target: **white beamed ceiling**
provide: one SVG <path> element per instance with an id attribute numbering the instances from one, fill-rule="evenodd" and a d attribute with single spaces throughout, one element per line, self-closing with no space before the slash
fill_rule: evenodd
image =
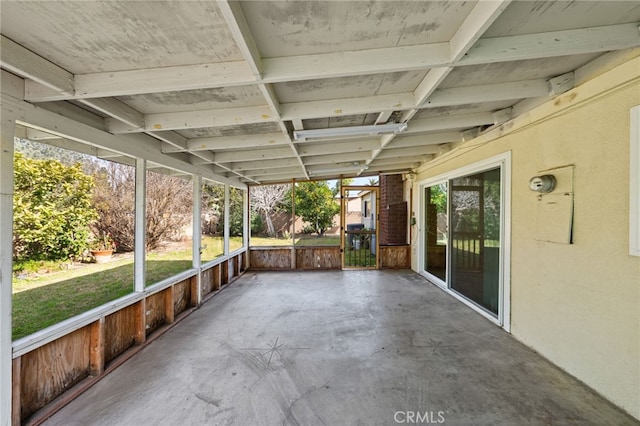
<path id="1" fill-rule="evenodd" d="M 24 100 L 62 114 L 78 106 L 94 116 L 96 127 L 116 135 L 138 133 L 157 139 L 158 156 L 174 166 L 178 160 L 210 169 L 211 173 L 250 184 L 322 177 L 354 176 L 390 172 L 406 172 L 450 150 L 451 146 L 513 118 L 513 114 L 571 89 L 572 73 L 611 51 L 639 48 L 640 3 L 629 1 L 238 1 L 4 2 L 0 2 L 2 43 L 0 62 L 2 69 L 25 79 Z M 409 127 L 405 134 L 294 141 L 293 130 L 370 125 L 406 121 Z M 110 146 L 94 145 L 106 158 Z"/>

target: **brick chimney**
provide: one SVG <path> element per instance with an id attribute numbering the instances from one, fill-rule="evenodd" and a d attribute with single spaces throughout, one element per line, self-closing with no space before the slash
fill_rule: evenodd
<path id="1" fill-rule="evenodd" d="M 404 199 L 403 184 L 402 174 L 394 175 L 380 175 L 379 181 L 380 189 L 380 207 L 379 222 L 380 228 L 379 232 L 381 245 L 395 245 L 407 243 L 407 203 Z"/>

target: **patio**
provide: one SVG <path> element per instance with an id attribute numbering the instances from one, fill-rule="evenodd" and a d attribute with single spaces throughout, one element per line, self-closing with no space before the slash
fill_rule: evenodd
<path id="1" fill-rule="evenodd" d="M 603 424 L 632 425 L 636 421 L 497 327 L 415 273 L 406 271 L 247 272 L 195 312 L 46 421 L 46 425 L 182 424 L 303 425 L 426 423 L 465 424 Z"/>

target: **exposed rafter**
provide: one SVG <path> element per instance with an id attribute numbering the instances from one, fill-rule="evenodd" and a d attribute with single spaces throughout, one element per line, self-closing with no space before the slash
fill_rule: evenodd
<path id="1" fill-rule="evenodd" d="M 261 79 L 263 70 L 262 59 L 239 2 L 234 2 L 227 0 L 221 0 L 217 4 L 230 30 L 235 41 L 256 79 Z M 298 160 L 304 174 L 308 178 L 305 166 L 298 152 L 296 147 L 290 137 L 288 130 L 281 119 L 281 109 L 274 90 L 270 83 L 266 85 L 264 81 L 259 84 L 259 88 L 271 110 L 273 115 L 278 119 L 278 123 L 285 138 L 293 154 Z"/>
<path id="2" fill-rule="evenodd" d="M 24 98 L 52 110 L 72 105 L 65 103 L 55 105 L 50 102 L 71 100 L 107 117 L 95 126 L 115 134 L 144 133 L 158 140 L 161 153 L 167 157 L 209 167 L 227 175 L 251 179 L 251 172 L 277 173 L 314 170 L 314 178 L 319 170 L 357 169 L 361 164 L 391 164 L 392 158 L 407 164 L 403 155 L 411 150 L 420 160 L 448 149 L 449 144 L 471 139 L 487 126 L 501 125 L 511 119 L 516 111 L 512 106 L 523 105 L 523 100 L 557 96 L 574 87 L 573 71 L 557 76 L 515 81 L 516 73 L 496 84 L 473 84 L 473 79 L 457 86 L 441 87 L 452 70 L 464 66 L 583 54 L 640 46 L 637 22 L 574 29 L 488 37 L 483 35 L 510 4 L 509 0 L 475 2 L 450 38 L 431 43 L 376 47 L 372 42 L 362 48 L 297 51 L 290 55 L 279 49 L 261 51 L 265 40 L 253 38 L 265 28 L 251 21 L 256 16 L 245 3 L 229 0 L 215 3 L 219 13 L 211 17 L 231 36 L 225 49 L 237 52 L 230 56 L 211 56 L 203 63 L 134 69 L 123 68 L 102 72 L 71 73 L 43 56 L 3 36 L 0 63 L 2 67 L 24 78 Z M 323 120 L 331 127 L 357 125 L 358 121 L 367 123 L 408 122 L 408 130 L 402 134 L 363 139 L 334 138 L 326 141 L 292 142 L 291 131 L 317 127 Z M 144 112 L 144 105 L 159 105 L 166 99 L 177 99 L 183 90 L 207 89 L 212 101 L 202 97 L 202 110 L 190 111 L 181 104 L 174 111 L 164 106 Z M 333 88 L 331 79 L 342 85 L 350 81 L 341 78 L 377 75 L 382 76 L 368 96 L 356 96 L 347 89 L 342 93 Z M 480 107 L 477 113 L 454 113 L 475 110 L 463 106 L 490 102 L 500 105 L 498 110 Z M 291 92 L 312 87 L 313 79 L 321 82 L 307 97 Z M 232 136 L 188 138 L 184 136 L 208 133 Z M 326 87 L 333 96 L 320 95 L 317 89 Z M 396 86 L 399 90 L 388 90 L 396 83 L 395 78 L 408 79 Z M 438 109 L 416 116 L 421 109 Z M 265 102 L 255 105 L 260 93 Z M 275 122 L 281 133 L 274 133 L 274 126 Z M 278 94 L 288 101 L 281 103 Z M 239 134 L 244 129 L 253 133 Z M 359 171 L 370 172 L 363 166 Z"/>

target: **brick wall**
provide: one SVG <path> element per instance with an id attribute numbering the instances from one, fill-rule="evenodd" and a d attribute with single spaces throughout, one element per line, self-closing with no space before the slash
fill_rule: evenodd
<path id="1" fill-rule="evenodd" d="M 402 174 L 396 175 L 380 175 L 380 212 L 379 217 L 380 233 L 380 245 L 395 244 L 407 244 L 407 203 L 404 199 Z"/>

